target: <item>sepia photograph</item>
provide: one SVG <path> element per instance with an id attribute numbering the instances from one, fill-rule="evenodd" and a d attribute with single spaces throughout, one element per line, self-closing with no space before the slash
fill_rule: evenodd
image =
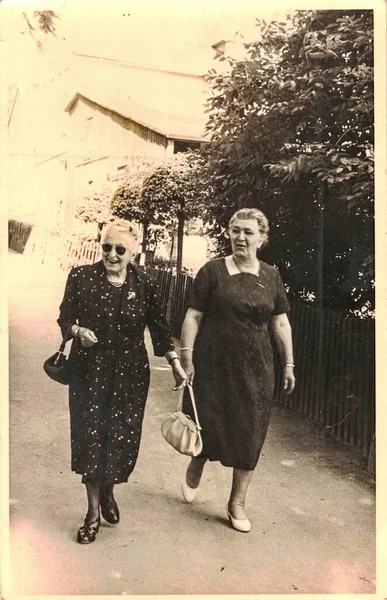
<path id="1" fill-rule="evenodd" d="M 386 341 L 385 207 L 386 7 L 382 2 L 315 3 L 239 0 L 120 0 L 0 1 L 1 39 L 2 286 L 1 309 L 3 364 L 1 447 L 1 597 L 55 596 L 330 595 L 385 598 L 387 593 L 383 564 L 386 544 L 384 442 L 381 414 L 383 384 L 377 378 L 380 351 L 375 343 Z"/>

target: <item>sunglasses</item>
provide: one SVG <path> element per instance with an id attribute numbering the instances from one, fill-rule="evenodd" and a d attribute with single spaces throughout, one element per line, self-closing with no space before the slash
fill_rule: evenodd
<path id="1" fill-rule="evenodd" d="M 120 245 L 116 245 L 115 248 L 117 255 L 122 256 L 124 255 L 127 249 L 124 246 Z M 113 246 L 112 244 L 104 243 L 103 245 L 102 243 L 102 248 L 103 252 L 108 253 L 110 253 L 113 248 Z"/>

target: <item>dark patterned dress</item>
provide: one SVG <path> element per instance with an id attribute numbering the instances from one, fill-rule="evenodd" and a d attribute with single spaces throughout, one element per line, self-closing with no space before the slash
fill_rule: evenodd
<path id="1" fill-rule="evenodd" d="M 77 323 L 94 331 L 99 341 L 90 348 L 82 347 L 79 340 L 73 340 L 69 360 L 74 376 L 69 388 L 72 470 L 82 475 L 82 482 L 99 480 L 109 483 L 125 482 L 134 468 L 139 449 L 144 411 L 149 385 L 149 363 L 144 341 L 144 328 L 149 327 L 155 354 L 161 356 L 175 348 L 159 299 L 156 281 L 150 276 L 131 264 L 127 266 L 127 277 L 122 287 L 118 288 L 109 283 L 103 263 L 101 261 L 93 265 L 86 265 L 72 269 L 68 278 L 58 321 L 64 338 L 69 339 L 71 326 Z"/>
<path id="2" fill-rule="evenodd" d="M 269 329 L 270 320 L 273 315 L 285 313 L 290 309 L 278 270 L 261 261 L 259 276 L 248 273 L 229 274 L 224 259 L 215 259 L 205 264 L 196 276 L 189 306 L 203 313 L 198 333 L 195 341 L 193 359 L 195 367 L 194 389 L 200 423 L 202 427 L 203 449 L 201 456 L 213 461 L 219 461 L 226 466 L 250 470 L 256 467 L 266 435 L 273 401 L 274 383 L 273 351 Z M 188 394 L 184 395 L 184 410 L 193 417 Z"/>

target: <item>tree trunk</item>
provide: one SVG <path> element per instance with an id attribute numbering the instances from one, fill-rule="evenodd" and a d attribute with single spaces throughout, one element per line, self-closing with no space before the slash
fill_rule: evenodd
<path id="1" fill-rule="evenodd" d="M 170 232 L 171 237 L 171 241 L 170 256 L 169 260 L 170 262 L 170 266 L 171 266 L 173 261 L 174 253 L 175 247 L 174 249 L 175 243 L 175 230 L 173 230 L 171 234 Z"/>
<path id="2" fill-rule="evenodd" d="M 97 226 L 97 232 L 96 241 L 99 242 L 101 241 L 101 236 L 103 228 L 105 224 L 106 223 L 98 223 Z"/>
<path id="3" fill-rule="evenodd" d="M 317 246 L 318 281 L 317 290 L 318 322 L 318 375 L 317 379 L 318 389 L 318 401 L 316 405 L 317 410 L 314 418 L 322 425 L 326 426 L 326 402 L 325 389 L 326 385 L 325 376 L 324 345 L 325 322 L 324 305 L 324 216 L 325 194 L 324 184 L 321 184 L 319 191 L 318 205 L 317 210 L 318 210 L 317 233 L 318 237 Z"/>
<path id="4" fill-rule="evenodd" d="M 181 272 L 182 268 L 183 248 L 183 241 L 184 231 L 185 217 L 183 213 L 179 213 L 178 220 L 177 243 L 177 272 Z"/>
<path id="5" fill-rule="evenodd" d="M 149 219 L 145 219 L 141 222 L 142 228 L 142 232 L 141 251 L 139 261 L 139 265 L 144 266 L 146 263 L 146 257 L 147 243 L 148 233 Z"/>
<path id="6" fill-rule="evenodd" d="M 148 230 L 149 224 L 149 219 L 144 219 L 142 223 L 143 229 L 143 233 L 141 247 L 141 253 L 145 255 L 147 247 Z"/>

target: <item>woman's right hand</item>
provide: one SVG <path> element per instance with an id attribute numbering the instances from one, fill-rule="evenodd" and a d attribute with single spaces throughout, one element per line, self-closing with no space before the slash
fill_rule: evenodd
<path id="1" fill-rule="evenodd" d="M 192 386 L 195 374 L 195 370 L 193 362 L 193 351 L 195 342 L 203 315 L 203 313 L 190 307 L 187 310 L 182 327 L 180 339 L 180 344 L 181 364 L 187 375 L 187 383 Z"/>
<path id="2" fill-rule="evenodd" d="M 81 345 L 88 348 L 93 346 L 94 344 L 98 342 L 98 340 L 96 336 L 93 331 L 89 329 L 84 327 L 80 327 L 76 334 L 76 336 L 80 341 Z"/>
<path id="3" fill-rule="evenodd" d="M 180 362 L 181 360 L 181 365 L 186 374 L 187 378 L 187 380 L 186 378 L 187 384 L 192 385 L 193 383 L 194 378 L 195 374 L 195 368 L 192 359 L 192 355 L 186 357 L 184 352 L 182 352 Z"/>

